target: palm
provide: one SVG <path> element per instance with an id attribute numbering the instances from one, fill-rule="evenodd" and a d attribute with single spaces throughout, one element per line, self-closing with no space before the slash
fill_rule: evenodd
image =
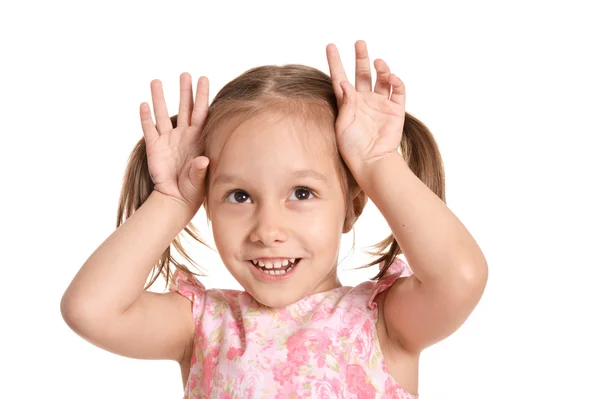
<path id="1" fill-rule="evenodd" d="M 179 175 L 186 164 L 198 155 L 191 151 L 193 148 L 190 137 L 195 136 L 195 132 L 191 131 L 185 131 L 191 128 L 185 127 L 181 128 L 176 128 L 168 132 L 161 134 L 155 141 L 146 141 L 146 149 L 149 169 L 153 175 L 152 177 L 156 188 L 164 192 L 165 194 L 174 195 L 180 190 L 179 183 Z"/>
<path id="2" fill-rule="evenodd" d="M 338 140 L 343 154 L 350 158 L 362 157 L 365 162 L 385 155 L 391 151 L 397 149 L 399 144 L 399 137 L 398 132 L 402 132 L 404 121 L 404 114 L 403 107 L 391 101 L 379 94 L 371 92 L 357 92 L 356 109 L 350 123 L 345 126 L 341 125 L 345 119 L 345 112 L 353 112 L 343 104 L 340 110 L 340 125 L 335 127 L 338 132 Z"/>
<path id="3" fill-rule="evenodd" d="M 208 111 L 208 81 L 204 78 L 199 79 L 195 102 L 192 97 L 191 77 L 185 72 L 181 77 L 181 90 L 179 112 L 177 116 L 177 127 L 174 128 L 167 110 L 160 81 L 152 81 L 151 86 L 156 125 L 152 122 L 149 106 L 144 102 L 139 110 L 145 139 L 149 173 L 154 183 L 154 189 L 192 206 L 199 206 L 203 199 L 202 188 L 191 171 L 195 159 L 199 157 L 197 146 L 202 128 Z"/>
<path id="4" fill-rule="evenodd" d="M 360 41 L 356 43 L 356 89 L 348 81 L 336 47 L 332 45 L 327 46 L 327 54 L 333 86 L 338 102 L 339 113 L 336 122 L 336 134 L 338 147 L 347 164 L 355 164 L 368 162 L 396 151 L 400 144 L 405 116 L 405 100 L 404 85 L 398 77 L 390 73 L 389 66 L 382 60 L 376 60 L 374 64 L 377 72 L 377 80 L 373 89 L 369 60 L 365 43 Z"/>

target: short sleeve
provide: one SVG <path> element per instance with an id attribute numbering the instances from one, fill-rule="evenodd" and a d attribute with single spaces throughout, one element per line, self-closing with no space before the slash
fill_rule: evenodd
<path id="1" fill-rule="evenodd" d="M 398 257 L 396 257 L 390 266 L 386 271 L 383 278 L 375 283 L 368 302 L 370 309 L 374 309 L 376 305 L 375 298 L 378 294 L 388 289 L 395 283 L 397 279 L 411 276 L 413 273 L 409 266 L 405 261 Z M 381 271 L 383 264 L 382 261 L 379 266 Z"/>
<path id="2" fill-rule="evenodd" d="M 176 268 L 169 285 L 169 292 L 177 292 L 181 295 L 187 298 L 192 302 L 193 310 L 193 317 L 196 322 L 199 320 L 203 312 L 205 301 L 205 288 L 203 284 L 198 281 L 196 277 L 191 274 L 184 273 L 184 272 Z"/>

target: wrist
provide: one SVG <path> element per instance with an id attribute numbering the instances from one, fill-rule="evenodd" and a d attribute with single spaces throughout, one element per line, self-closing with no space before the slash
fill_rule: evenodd
<path id="1" fill-rule="evenodd" d="M 193 218 L 201 206 L 193 206 L 180 199 L 165 194 L 157 190 L 153 190 L 148 199 L 149 201 L 152 197 L 152 201 L 160 204 L 162 210 L 173 215 L 178 219 L 179 219 L 186 224 Z"/>
<path id="2" fill-rule="evenodd" d="M 400 153 L 396 151 L 382 157 L 367 162 L 351 163 L 347 163 L 348 166 L 359 186 L 367 193 L 373 185 L 382 177 L 387 178 L 391 173 L 398 178 L 398 174 L 408 173 L 412 173 L 406 162 Z"/>

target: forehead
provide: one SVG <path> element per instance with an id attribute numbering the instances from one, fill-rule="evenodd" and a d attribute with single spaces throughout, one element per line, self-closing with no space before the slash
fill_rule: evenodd
<path id="1" fill-rule="evenodd" d="M 335 170 L 334 156 L 336 152 L 334 127 L 305 120 L 301 118 L 279 113 L 265 113 L 231 121 L 213 132 L 208 144 L 207 155 L 215 165 L 220 173 L 235 174 L 256 173 L 261 165 L 275 173 L 277 168 L 281 168 L 293 170 L 308 169 L 319 169 L 321 173 L 330 173 Z"/>
<path id="2" fill-rule="evenodd" d="M 264 111 L 250 115 L 246 114 L 233 118 L 216 129 L 211 133 L 207 145 L 207 156 L 219 157 L 222 151 L 232 143 L 259 144 L 264 144 L 265 139 L 288 143 L 293 140 L 302 145 L 312 152 L 326 149 L 335 150 L 335 135 L 333 121 L 322 120 L 318 121 L 289 112 L 281 111 Z"/>

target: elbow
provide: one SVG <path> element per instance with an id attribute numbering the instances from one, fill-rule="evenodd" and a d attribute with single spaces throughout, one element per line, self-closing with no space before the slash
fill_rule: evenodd
<path id="1" fill-rule="evenodd" d="M 63 319 L 70 329 L 82 337 L 86 337 L 91 332 L 105 324 L 107 320 L 106 315 L 99 311 L 98 307 L 84 299 L 69 295 L 68 293 L 65 293 L 62 298 L 60 304 L 60 310 Z"/>
<path id="2" fill-rule="evenodd" d="M 74 331 L 79 334 L 81 334 L 81 326 L 85 325 L 84 316 L 85 312 L 82 310 L 83 306 L 76 299 L 65 293 L 62 298 L 60 304 L 60 311 L 63 319 L 68 326 Z"/>
<path id="3" fill-rule="evenodd" d="M 481 297 L 488 281 L 488 266 L 486 260 L 482 256 L 482 259 L 476 262 L 470 262 L 466 263 L 461 267 L 459 275 L 463 286 L 466 292 L 472 293 L 478 297 Z"/>

